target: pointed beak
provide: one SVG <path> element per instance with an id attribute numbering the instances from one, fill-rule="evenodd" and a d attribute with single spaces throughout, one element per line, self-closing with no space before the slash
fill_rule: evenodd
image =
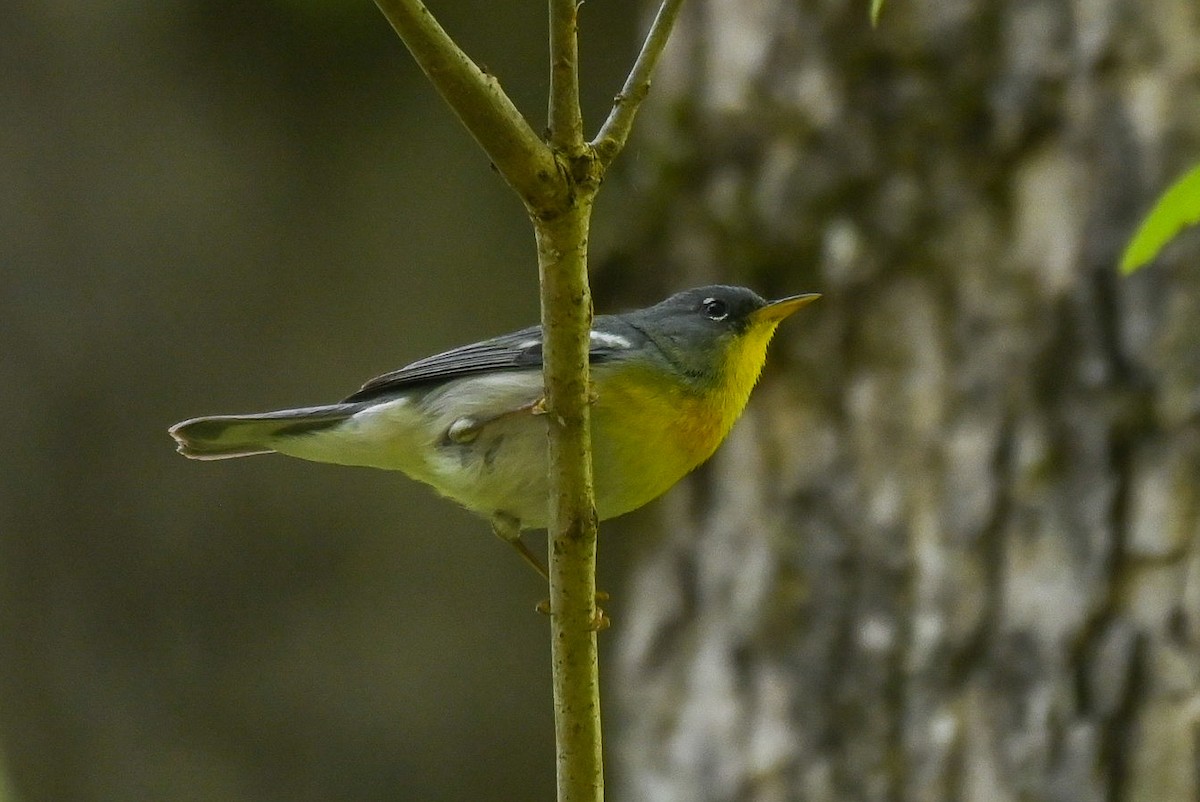
<path id="1" fill-rule="evenodd" d="M 821 297 L 819 293 L 808 293 L 788 297 L 772 301 L 752 313 L 749 317 L 753 323 L 772 322 L 776 324 L 800 309 Z"/>

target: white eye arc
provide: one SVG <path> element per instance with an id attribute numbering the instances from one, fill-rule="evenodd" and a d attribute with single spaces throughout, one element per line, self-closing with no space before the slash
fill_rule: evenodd
<path id="1" fill-rule="evenodd" d="M 706 316 L 710 319 L 716 321 L 721 321 L 727 318 L 729 313 L 727 304 L 720 299 L 709 297 L 702 301 L 701 308 Z"/>

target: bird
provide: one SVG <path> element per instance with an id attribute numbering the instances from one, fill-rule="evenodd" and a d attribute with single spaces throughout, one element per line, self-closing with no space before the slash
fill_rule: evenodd
<path id="1" fill-rule="evenodd" d="M 197 460 L 218 460 L 276 453 L 311 461 L 400 471 L 491 521 L 494 531 L 545 577 L 545 569 L 520 539 L 522 530 L 546 528 L 550 514 L 542 327 L 533 326 L 429 356 L 370 380 L 339 403 L 248 414 L 202 416 L 182 421 L 168 429 L 182 455 Z M 713 454 L 743 411 L 765 363 L 768 346 L 780 322 L 821 296 L 812 292 L 768 301 L 745 287 L 711 285 L 681 291 L 650 307 L 593 318 L 589 341 L 590 407 L 594 489 L 597 518 L 603 521 L 637 509 L 664 493 Z"/>

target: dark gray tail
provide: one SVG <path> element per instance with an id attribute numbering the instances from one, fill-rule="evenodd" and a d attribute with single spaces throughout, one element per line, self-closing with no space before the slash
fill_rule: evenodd
<path id="1" fill-rule="evenodd" d="M 364 404 L 337 404 L 324 406 L 246 415 L 225 415 L 200 417 L 181 422 L 171 427 L 168 431 L 178 444 L 178 452 L 191 459 L 210 460 L 233 458 L 275 452 L 274 443 L 284 437 L 318 431 L 337 425 L 363 408 Z"/>

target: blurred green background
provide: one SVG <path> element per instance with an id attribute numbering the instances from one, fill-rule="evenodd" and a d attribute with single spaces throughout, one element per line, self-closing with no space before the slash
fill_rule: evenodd
<path id="1" fill-rule="evenodd" d="M 20 800 L 507 800 L 551 797 L 554 777 L 546 622 L 531 610 L 544 590 L 485 524 L 398 475 L 267 458 L 210 465 L 177 457 L 165 428 L 184 417 L 331 402 L 367 379 L 428 353 L 534 322 L 538 309 L 532 236 L 519 204 L 435 95 L 372 3 L 323 1 L 115 0 L 103 3 L 11 0 L 0 11 L 1 286 L 0 303 L 3 476 L 0 493 L 0 754 Z M 537 128 L 544 124 L 545 5 L 460 0 L 433 4 L 443 23 L 507 88 Z M 584 5 L 585 115 L 594 128 L 633 57 L 642 10 L 630 0 L 602 0 Z M 651 510 L 605 528 L 600 583 L 620 596 L 624 558 L 653 518 Z M 595 262 L 603 262 L 632 202 L 618 175 L 605 190 L 593 240 Z M 619 293 L 620 279 L 597 270 L 597 305 L 603 310 L 657 299 Z"/>

